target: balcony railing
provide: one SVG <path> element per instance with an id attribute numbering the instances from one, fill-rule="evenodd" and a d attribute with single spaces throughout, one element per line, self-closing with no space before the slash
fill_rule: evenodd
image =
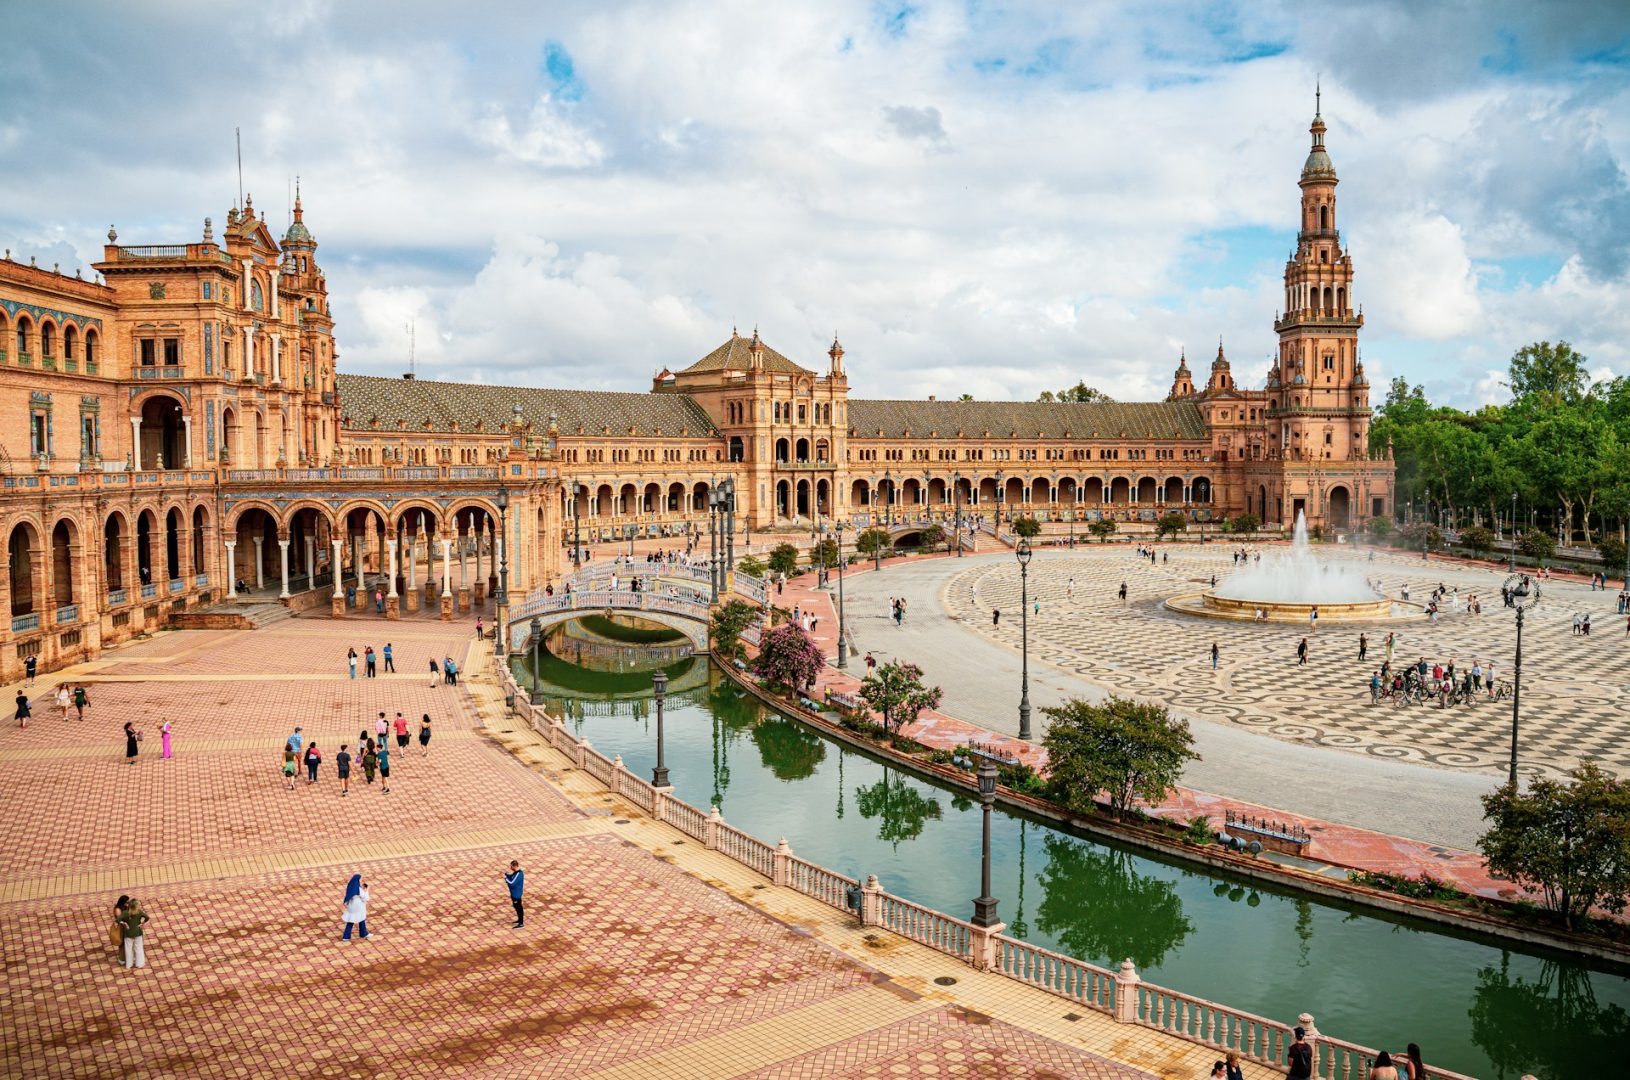
<path id="1" fill-rule="evenodd" d="M 11 625 L 13 633 L 20 633 L 38 629 L 40 624 L 39 614 L 37 612 L 13 616 Z"/>
<path id="2" fill-rule="evenodd" d="M 70 604 L 57 607 L 55 614 L 55 621 L 57 625 L 69 625 L 79 622 L 79 609 L 77 604 Z"/>
<path id="3" fill-rule="evenodd" d="M 140 589 L 140 594 L 143 599 L 150 599 L 157 596 L 157 587 L 156 583 L 144 583 Z"/>
<path id="4" fill-rule="evenodd" d="M 179 365 L 159 365 L 155 366 L 143 365 L 134 368 L 134 376 L 139 381 L 180 379 L 184 377 L 184 368 Z"/>
<path id="5" fill-rule="evenodd" d="M 181 592 L 185 589 L 185 580 L 181 578 L 175 578 L 168 581 L 168 589 L 171 594 Z"/>
<path id="6" fill-rule="evenodd" d="M 207 587 L 209 583 L 209 579 L 207 574 L 197 574 L 194 579 L 194 587 L 201 588 Z"/>
<path id="7" fill-rule="evenodd" d="M 499 479 L 500 471 L 497 466 L 452 466 L 449 470 L 449 478 L 469 480 L 480 479 Z"/>
<path id="8" fill-rule="evenodd" d="M 128 590 L 121 588 L 120 589 L 110 590 L 107 595 L 107 605 L 110 607 L 122 606 L 128 602 Z"/>
<path id="9" fill-rule="evenodd" d="M 138 259 L 159 258 L 184 258 L 187 254 L 187 245 L 138 245 L 136 246 L 120 246 L 117 250 L 120 258 Z"/>

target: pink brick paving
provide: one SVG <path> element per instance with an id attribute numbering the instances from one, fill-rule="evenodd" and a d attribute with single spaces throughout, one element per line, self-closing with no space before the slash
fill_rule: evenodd
<path id="1" fill-rule="evenodd" d="M 1479 853 L 1444 848 L 1345 825 L 1320 820 L 1217 795 L 1175 787 L 1161 806 L 1146 808 L 1153 814 L 1185 821 L 1203 812 L 1220 821 L 1227 809 L 1302 825 L 1317 836 L 1317 859 L 1337 866 L 1413 876 L 1427 874 L 1479 896 L 1513 898 L 1522 894 L 1509 883 L 1491 878 Z M 949 749 L 972 742 L 985 743 L 1045 772 L 1046 751 L 1037 744 L 1024 742 L 933 710 L 902 730 L 904 734 L 930 747 Z M 815 636 L 824 654 L 833 656 L 837 647 L 837 622 L 833 598 L 814 586 L 814 575 L 806 573 L 788 582 L 782 594 L 773 599 L 777 607 L 818 613 L 819 620 Z M 850 674 L 826 665 L 817 681 L 817 699 L 829 688 L 854 695 L 866 671 L 859 658 L 851 658 Z M 858 565 L 847 574 L 873 572 L 870 564 Z"/>
<path id="2" fill-rule="evenodd" d="M 249 632 L 163 635 L 84 675 L 94 703 L 86 721 L 60 720 L 44 704 L 55 678 L 40 681 L 40 716 L 27 731 L 0 727 L 0 824 L 8 838 L 0 895 L 44 897 L 0 902 L 0 1076 L 194 1076 L 577 1077 L 621 1065 L 645 1076 L 643 1058 L 719 1037 L 752 1046 L 760 1066 L 786 1044 L 787 1075 L 920 1075 L 1145 1076 L 999 1023 L 975 1023 L 908 992 L 884 993 L 873 970 L 611 834 L 541 838 L 527 828 L 620 829 L 597 796 L 585 812 L 494 741 L 510 721 L 496 715 L 484 731 L 466 688 L 430 688 L 416 675 L 369 681 L 332 678 L 333 644 L 353 636 L 313 621 Z M 331 752 L 381 707 L 436 716 L 431 755 L 399 754 L 389 797 L 355 777 L 352 796 L 340 798 L 330 756 L 320 785 L 288 791 L 277 771 L 282 742 L 295 720 Z M 123 970 L 107 943 L 107 917 L 119 891 L 138 894 L 153 919 L 145 970 Z M 930 1016 L 912 1025 L 877 1022 L 857 1034 L 829 1035 L 799 1019 L 804 1009 L 867 1018 L 880 997 Z M 342 883 L 353 868 L 372 882 L 371 942 L 339 943 Z M 420 621 L 392 636 L 438 652 L 468 648 L 464 626 Z M 527 928 L 514 931 L 500 875 L 509 857 L 521 858 L 529 874 Z M 138 765 L 123 765 L 119 726 L 132 717 L 149 732 Z M 156 721 L 175 719 L 177 757 L 160 760 Z M 830 1072 L 807 1049 L 822 1044 L 849 1072 Z M 151 677 L 113 668 L 170 656 Z M 745 1070 L 691 1061 L 692 1075 L 731 1075 Z M 140 872 L 161 883 L 138 890 L 128 882 Z M 765 1044 L 763 1024 L 783 1025 Z"/>

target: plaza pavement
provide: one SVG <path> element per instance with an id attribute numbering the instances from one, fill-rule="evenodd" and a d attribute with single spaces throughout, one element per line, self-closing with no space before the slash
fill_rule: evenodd
<path id="1" fill-rule="evenodd" d="M 9 840 L 0 878 L 0 1073 L 8 1077 L 860 1077 L 1189 1077 L 1206 1075 L 1214 1052 L 1143 1029 L 1127 1027 L 996 975 L 975 972 L 914 943 L 866 931 L 821 904 L 765 880 L 620 802 L 506 715 L 491 680 L 490 644 L 473 645 L 466 625 L 424 619 L 300 619 L 251 632 L 171 632 L 112 651 L 101 661 L 40 678 L 30 728 L 0 728 L 0 824 Z M 395 751 L 390 794 L 354 775 L 351 795 L 340 797 L 332 755 L 379 712 L 433 716 L 431 752 Z M 113 901 L 121 892 L 140 897 L 150 917 L 146 968 L 129 972 L 116 963 L 106 935 Z M 288 790 L 279 772 L 283 741 L 296 722 L 326 751 L 320 784 Z M 353 871 L 371 881 L 370 941 L 339 942 L 342 885 Z M 352 680 L 345 676 L 345 648 L 392 640 L 402 674 Z M 514 931 L 501 873 L 512 857 L 528 870 L 528 926 Z M 93 703 L 83 721 L 46 705 L 58 679 L 85 683 Z M 465 661 L 467 686 L 431 688 L 421 672 L 431 654 Z M 137 764 L 124 764 L 120 727 L 129 718 L 147 732 Z M 160 759 L 158 724 L 173 720 L 176 757 Z"/>
<path id="2" fill-rule="evenodd" d="M 1075 695 L 1095 700 L 1113 692 L 1162 703 L 1190 719 L 1202 759 L 1185 769 L 1185 786 L 1315 818 L 1455 848 L 1472 848 L 1481 829 L 1480 797 L 1504 779 L 1510 735 L 1509 702 L 1455 708 L 1370 706 L 1366 680 L 1384 655 L 1385 628 L 1370 628 L 1370 664 L 1356 662 L 1358 628 L 1242 624 L 1203 620 L 1170 612 L 1161 605 L 1170 595 L 1196 591 L 1234 569 L 1228 544 L 1160 544 L 1172 559 L 1152 566 L 1125 544 L 1039 550 L 1029 569 L 1031 613 L 1030 684 L 1035 739 L 1047 728 L 1041 708 Z M 850 636 L 858 650 L 917 662 L 944 692 L 941 711 L 997 732 L 1016 735 L 1020 662 L 1019 571 L 1010 552 L 969 557 L 898 560 L 846 577 L 846 613 Z M 1525 626 L 1521 764 L 1527 774 L 1555 775 L 1589 756 L 1621 774 L 1630 769 L 1630 648 L 1611 592 L 1592 592 L 1581 582 L 1554 580 Z M 1496 661 L 1501 679 L 1512 675 L 1513 615 L 1500 604 L 1501 570 L 1382 554 L 1362 567 L 1394 594 L 1406 583 L 1417 600 L 1439 581 L 1483 597 L 1482 616 L 1458 614 L 1396 626 L 1395 662 L 1455 657 L 1464 669 L 1475 656 Z M 1575 611 L 1591 611 L 1596 630 L 1588 639 L 1570 633 Z M 889 620 L 889 597 L 906 596 L 908 617 L 900 628 Z M 1310 664 L 1297 667 L 1294 647 L 1310 636 Z M 1219 671 L 1210 670 L 1210 642 L 1221 646 Z M 1123 579 L 1130 594 L 1125 606 L 1116 597 Z M 991 609 L 1003 611 L 999 627 L 992 627 Z"/>

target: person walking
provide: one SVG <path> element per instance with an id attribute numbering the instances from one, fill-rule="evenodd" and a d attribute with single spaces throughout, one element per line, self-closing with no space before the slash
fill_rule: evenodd
<path id="1" fill-rule="evenodd" d="M 1393 661 L 1395 642 L 1395 633 L 1389 632 L 1385 640 L 1385 660 L 1389 665 Z"/>
<path id="2" fill-rule="evenodd" d="M 1296 651 L 1298 666 L 1305 666 L 1307 660 L 1308 648 L 1308 639 L 1304 637 L 1299 643 Z"/>
<path id="3" fill-rule="evenodd" d="M 142 909 L 138 900 L 130 897 L 119 920 L 122 927 L 122 936 L 124 955 L 124 965 L 126 969 L 145 967 L 144 926 L 151 919 Z"/>
<path id="4" fill-rule="evenodd" d="M 395 673 L 393 654 L 393 646 L 391 642 L 387 641 L 383 648 L 383 657 L 384 671 L 388 673 Z"/>
<path id="5" fill-rule="evenodd" d="M 352 756 L 349 752 L 349 744 L 342 744 L 335 758 L 338 779 L 341 781 L 341 797 L 348 795 L 351 762 Z"/>
<path id="6" fill-rule="evenodd" d="M 522 928 L 524 924 L 523 892 L 525 875 L 518 861 L 512 860 L 509 866 L 509 871 L 504 876 L 510 899 L 515 912 L 516 920 L 511 928 Z"/>
<path id="7" fill-rule="evenodd" d="M 25 691 L 19 689 L 16 696 L 16 709 L 14 717 L 19 723 L 20 727 L 26 729 L 31 713 L 30 703 Z"/>
<path id="8" fill-rule="evenodd" d="M 124 925 L 121 920 L 128 907 L 130 899 L 129 895 L 121 895 L 115 905 L 111 924 L 109 930 L 111 943 L 114 949 L 116 962 L 123 963 L 123 956 Z"/>
<path id="9" fill-rule="evenodd" d="M 1211 645 L 1210 649 L 1211 665 L 1212 670 L 1217 671 L 1220 651 L 1218 643 L 1214 641 Z"/>
<path id="10" fill-rule="evenodd" d="M 361 940 L 367 940 L 371 935 L 366 925 L 367 907 L 370 897 L 369 891 L 360 874 L 353 874 L 347 884 L 343 900 L 342 919 L 344 926 L 341 940 L 350 941 L 353 929 L 358 930 Z"/>
<path id="11" fill-rule="evenodd" d="M 441 677 L 440 669 L 436 659 L 433 656 L 429 661 L 430 687 L 433 688 L 439 684 Z"/>
<path id="12" fill-rule="evenodd" d="M 161 736 L 161 759 L 168 759 L 172 757 L 172 722 L 166 718 L 161 724 L 160 730 Z"/>
<path id="13" fill-rule="evenodd" d="M 24 664 L 25 668 L 25 686 L 32 687 L 35 683 L 37 672 L 38 663 L 37 656 L 30 655 L 25 658 Z"/>
<path id="14" fill-rule="evenodd" d="M 292 742 L 286 742 L 283 755 L 282 774 L 286 780 L 288 790 L 294 790 L 294 784 L 298 754 Z"/>
<path id="15" fill-rule="evenodd" d="M 1120 585 L 1118 592 L 1118 599 L 1123 604 L 1126 602 L 1128 593 L 1126 581 L 1123 581 Z"/>
<path id="16" fill-rule="evenodd" d="M 322 756 L 319 748 L 314 741 L 304 752 L 304 760 L 306 767 L 308 785 L 317 783 Z"/>
<path id="17" fill-rule="evenodd" d="M 83 720 L 84 711 L 88 707 L 89 703 L 87 692 L 82 684 L 77 684 L 74 691 L 73 699 L 77 714 L 78 719 Z"/>
<path id="18" fill-rule="evenodd" d="M 398 749 L 405 750 L 409 744 L 408 723 L 401 712 L 397 711 L 393 725 Z"/>
<path id="19" fill-rule="evenodd" d="M 365 677 L 371 679 L 376 677 L 377 673 L 377 657 L 371 645 L 365 647 L 364 659 L 365 661 Z"/>
<path id="20" fill-rule="evenodd" d="M 390 790 L 389 782 L 390 778 L 390 750 L 388 744 L 381 743 L 377 752 L 377 761 L 382 784 L 382 794 L 388 794 Z"/>
<path id="21" fill-rule="evenodd" d="M 431 740 L 432 731 L 431 727 L 432 723 L 429 714 L 423 714 L 418 734 L 418 741 L 421 748 L 421 755 L 428 754 L 428 746 Z"/>
<path id="22" fill-rule="evenodd" d="M 376 612 L 379 614 L 384 614 L 385 608 L 385 596 L 383 590 L 376 588 L 375 595 Z"/>
<path id="23" fill-rule="evenodd" d="M 484 638 L 484 627 L 482 618 L 478 616 L 475 621 L 475 637 L 479 640 Z"/>
<path id="24" fill-rule="evenodd" d="M 297 757 L 301 757 L 303 753 L 304 741 L 302 726 L 296 726 L 286 742 L 294 751 Z"/>
<path id="25" fill-rule="evenodd" d="M 389 730 L 389 726 L 384 712 L 380 711 L 377 716 L 375 727 L 375 740 L 376 744 L 382 744 L 386 741 Z"/>
<path id="26" fill-rule="evenodd" d="M 1368 645 L 1367 634 L 1361 633 L 1359 639 L 1358 661 L 1361 663 L 1365 662 L 1367 655 L 1367 649 Z"/>
<path id="27" fill-rule="evenodd" d="M 130 764 L 136 764 L 139 745 L 143 735 L 134 728 L 132 721 L 127 721 L 124 725 L 124 732 L 126 741 L 125 752 L 126 761 Z"/>
<path id="28" fill-rule="evenodd" d="M 461 672 L 460 667 L 455 663 L 451 657 L 444 657 L 443 664 L 445 682 L 450 685 L 458 685 Z"/>
<path id="29" fill-rule="evenodd" d="M 999 609 L 993 609 L 992 618 L 992 622 L 993 628 L 998 628 L 1001 613 Z"/>
<path id="30" fill-rule="evenodd" d="M 353 681 L 357 677 L 358 655 L 354 647 L 348 648 L 348 658 L 349 676 Z"/>
<path id="31" fill-rule="evenodd" d="M 59 709 L 60 718 L 65 721 L 73 699 L 66 683 L 65 683 L 59 685 L 56 694 L 56 703 Z"/>

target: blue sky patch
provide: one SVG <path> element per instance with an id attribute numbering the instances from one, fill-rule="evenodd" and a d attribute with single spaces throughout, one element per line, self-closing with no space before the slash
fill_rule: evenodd
<path id="1" fill-rule="evenodd" d="M 875 8 L 879 24 L 884 33 L 890 38 L 899 39 L 906 35 L 910 21 L 919 11 L 912 3 L 900 2 L 877 4 Z"/>
<path id="2" fill-rule="evenodd" d="M 570 54 L 560 42 L 548 41 L 544 45 L 543 73 L 549 82 L 552 96 L 557 100 L 577 101 L 582 98 L 584 90 L 583 83 L 578 77 Z"/>

